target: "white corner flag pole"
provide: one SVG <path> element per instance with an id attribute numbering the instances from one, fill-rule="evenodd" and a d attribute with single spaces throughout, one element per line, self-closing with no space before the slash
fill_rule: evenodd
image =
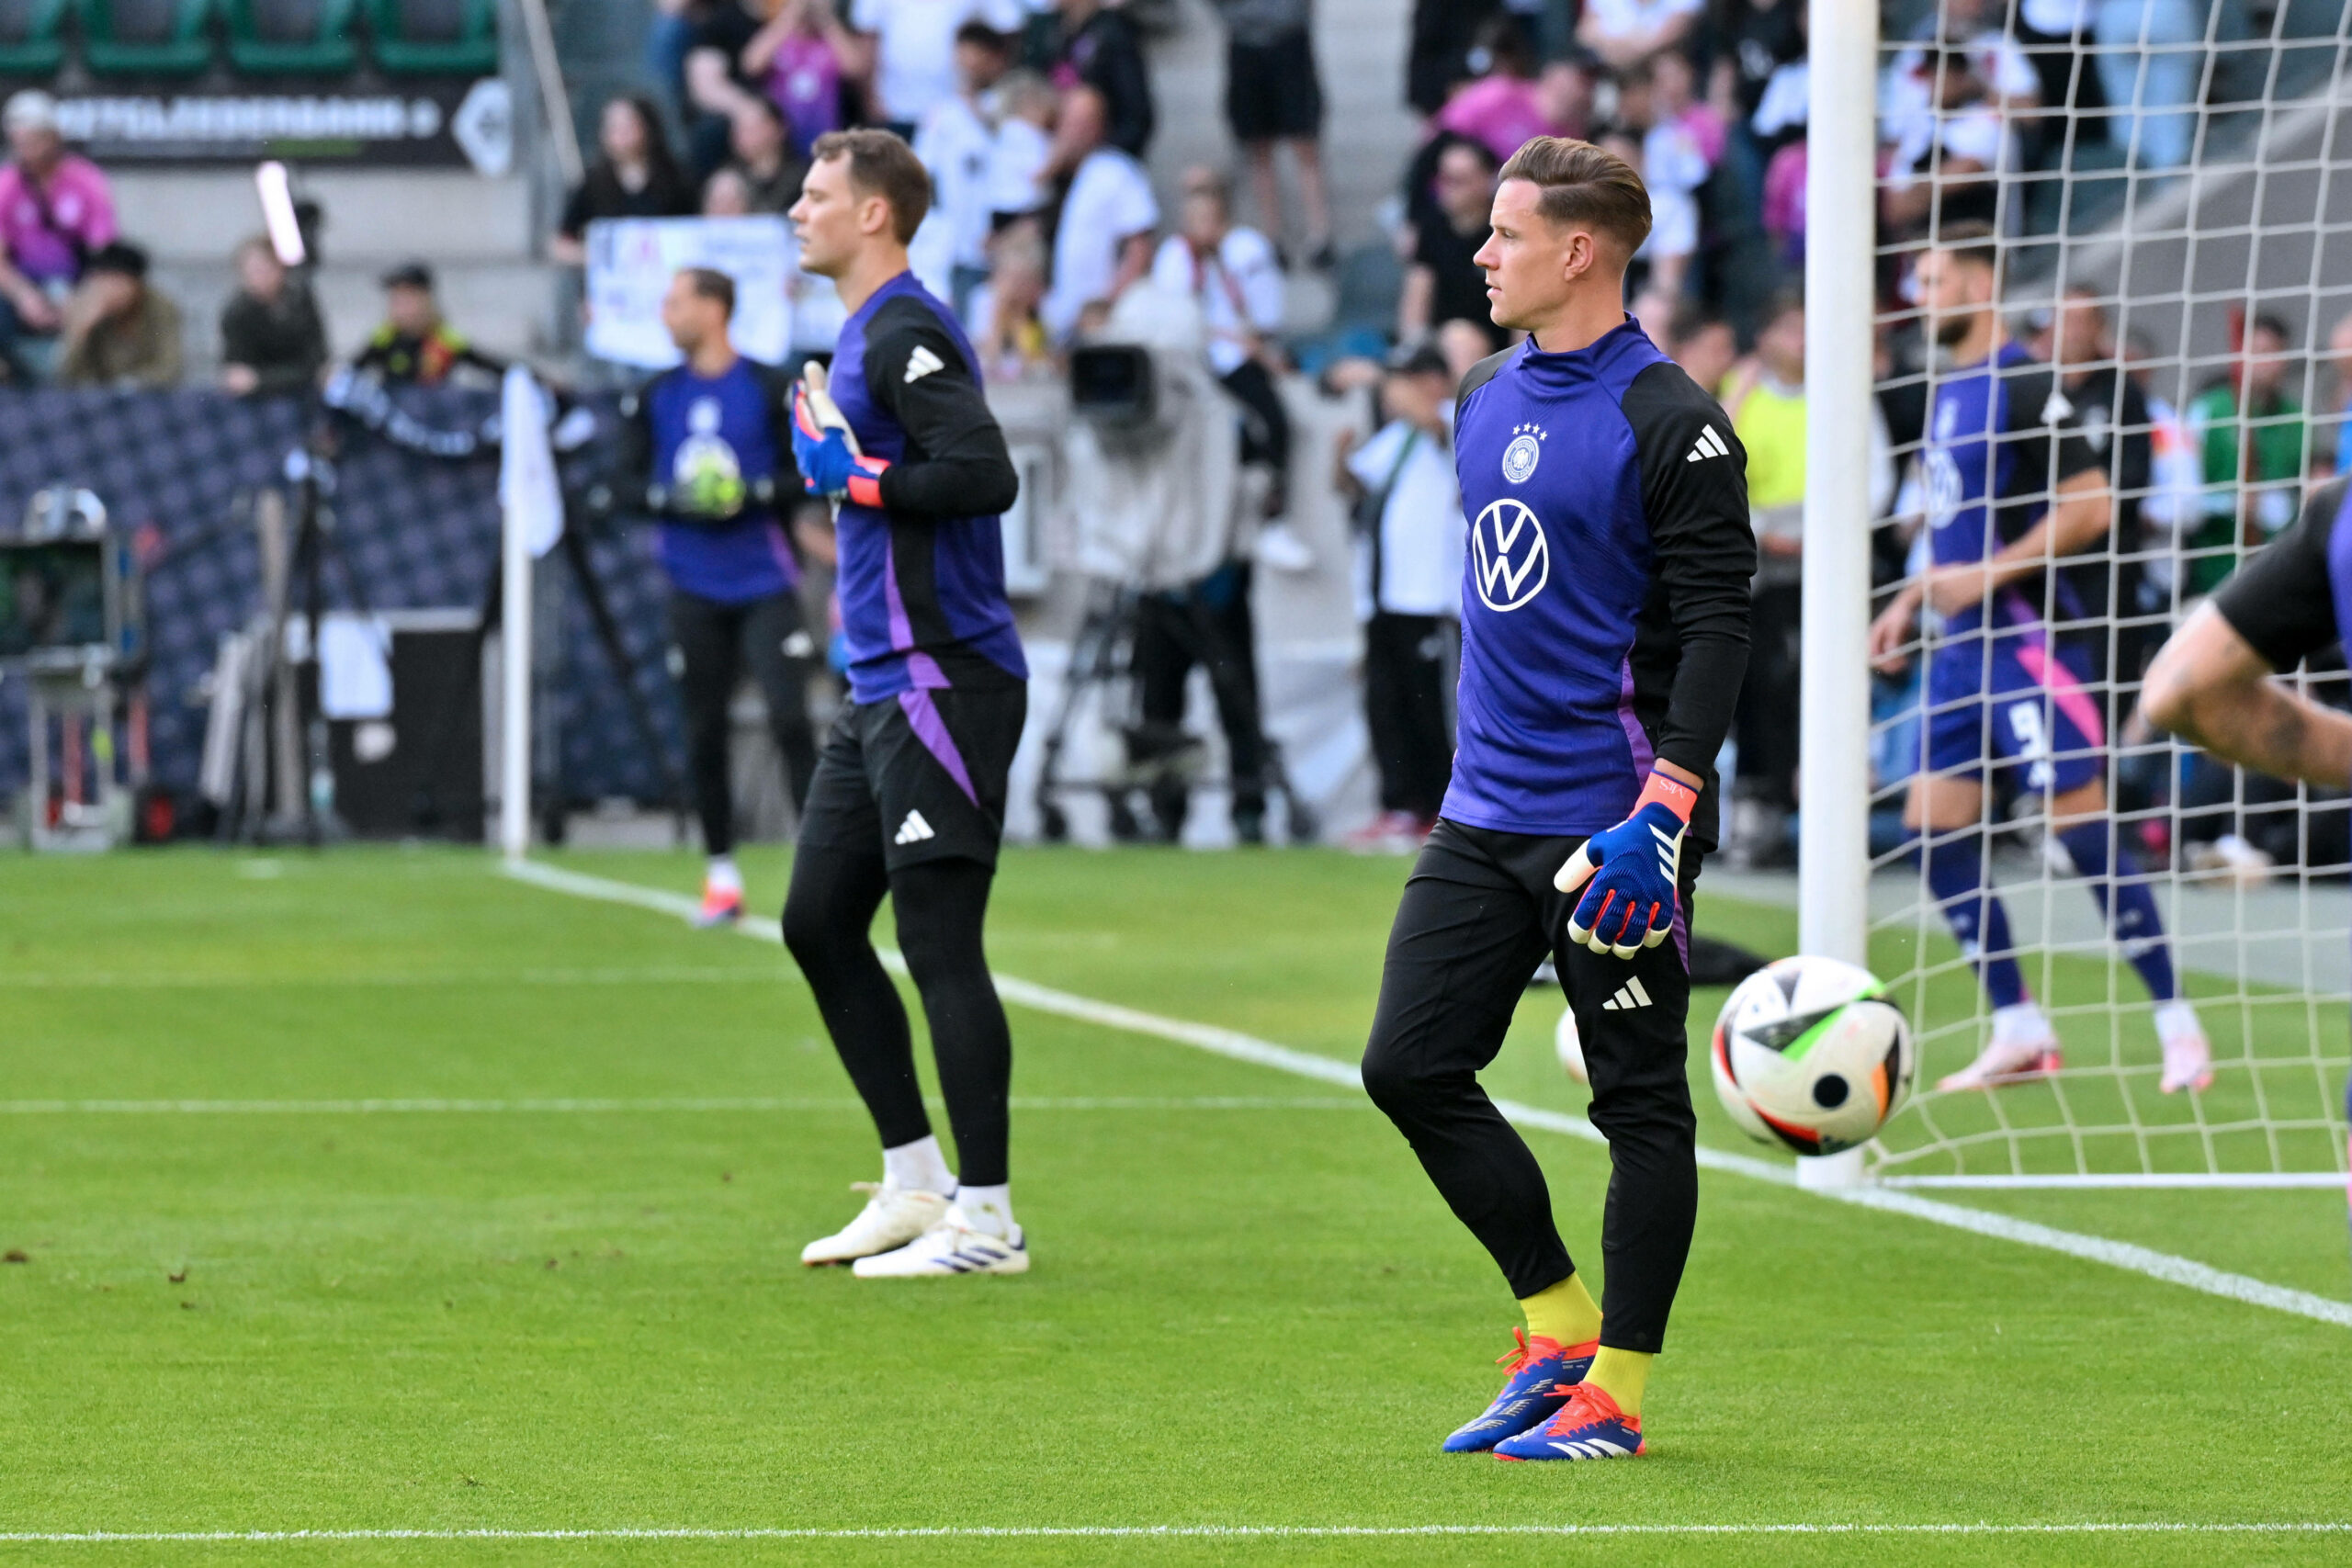
<path id="1" fill-rule="evenodd" d="M 521 860 L 528 850 L 531 771 L 530 746 L 532 565 L 519 509 L 510 504 L 503 507 L 501 636 L 501 763 L 499 843 L 506 859 Z"/>
<path id="2" fill-rule="evenodd" d="M 1807 425 L 1803 597 L 1799 895 L 1801 951 L 1867 966 L 1870 777 L 1869 737 L 1870 496 L 1866 456 L 1873 378 L 1875 130 L 1879 25 L 1878 0 L 1813 0 L 1806 184 L 1805 330 Z M 1797 1162 L 1800 1186 L 1846 1186 L 1865 1179 L 1860 1149 Z"/>
<path id="3" fill-rule="evenodd" d="M 520 860 L 527 853 L 530 836 L 533 560 L 553 545 L 562 527 L 561 500 L 547 429 L 546 403 L 534 376 L 519 365 L 507 370 L 503 388 L 500 492 L 502 505 L 501 703 L 499 843 L 506 859 Z"/>

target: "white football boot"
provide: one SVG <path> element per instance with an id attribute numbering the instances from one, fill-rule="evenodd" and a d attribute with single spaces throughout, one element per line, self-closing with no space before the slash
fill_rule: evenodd
<path id="1" fill-rule="evenodd" d="M 2185 1089 L 2198 1094 L 2211 1088 L 2214 1078 L 2210 1044 L 2191 1005 L 2184 998 L 2157 1004 L 2154 1017 L 2163 1049 L 2163 1069 L 2159 1086 L 2162 1092 L 2172 1095 Z"/>
<path id="2" fill-rule="evenodd" d="M 2029 1000 L 1995 1010 L 1990 1041 L 1969 1066 L 1939 1080 L 1937 1089 L 1945 1092 L 1995 1088 L 2055 1075 L 2063 1065 L 2059 1043 L 2046 1016 L 2035 1002 Z"/>
<path id="3" fill-rule="evenodd" d="M 872 1194 L 860 1213 L 838 1233 L 808 1244 L 800 1257 L 804 1265 L 816 1266 L 844 1263 L 899 1249 L 937 1225 L 953 1209 L 947 1198 L 935 1192 L 885 1183 L 855 1182 L 853 1189 Z"/>
<path id="4" fill-rule="evenodd" d="M 1025 1272 L 1030 1267 L 1024 1235 L 1016 1224 L 1010 1237 L 1001 1237 L 974 1229 L 961 1209 L 951 1203 L 935 1224 L 897 1250 L 859 1258 L 852 1270 L 860 1279 L 939 1277 L 982 1273 L 1014 1274 Z"/>

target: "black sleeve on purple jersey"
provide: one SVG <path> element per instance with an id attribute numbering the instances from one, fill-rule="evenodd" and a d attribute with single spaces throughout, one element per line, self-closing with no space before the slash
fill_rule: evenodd
<path id="1" fill-rule="evenodd" d="M 883 474 L 878 487 L 885 510 L 900 518 L 937 520 L 1001 514 L 1018 499 L 1018 478 L 1001 432 L 953 335 L 922 301 L 903 295 L 878 309 L 867 329 L 863 367 L 871 400 L 898 422 L 907 439 L 902 456 Z"/>
<path id="2" fill-rule="evenodd" d="M 2352 479 L 2338 479 L 2316 490 L 2306 502 L 2298 520 L 2245 562 L 2216 591 L 2211 599 L 2219 613 L 2273 670 L 2286 672 L 2340 640 L 2329 568 L 2329 543 Z"/>
<path id="3" fill-rule="evenodd" d="M 2009 499 L 2041 499 L 2046 491 L 2083 472 L 2106 469 L 2104 461 L 2093 451 L 2082 432 L 2079 413 L 2057 388 L 2048 367 L 2037 365 L 2005 377 L 2010 427 L 1998 438 L 2017 457 L 2015 487 Z M 2052 467 L 2054 442 L 2055 466 Z"/>
<path id="4" fill-rule="evenodd" d="M 1731 722 L 1747 660 L 1750 590 L 1758 560 L 1745 484 L 1745 451 L 1719 407 L 1677 365 L 1661 362 L 1644 370 L 1632 381 L 1620 403 L 1636 441 L 1644 506 L 1655 549 L 1654 580 L 1681 648 L 1668 705 L 1656 741 L 1657 755 L 1702 777 L 1709 777 Z"/>

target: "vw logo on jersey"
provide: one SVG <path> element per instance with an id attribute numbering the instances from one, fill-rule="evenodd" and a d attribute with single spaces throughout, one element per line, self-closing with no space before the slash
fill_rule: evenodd
<path id="1" fill-rule="evenodd" d="M 1514 438 L 1506 448 L 1501 462 L 1501 471 L 1506 479 L 1512 484 L 1521 483 L 1534 472 L 1541 457 L 1541 445 L 1544 433 L 1533 425 L 1518 426 Z"/>
<path id="2" fill-rule="evenodd" d="M 1930 527 L 1939 530 L 1949 525 L 1956 517 L 1963 502 L 1962 477 L 1957 464 L 1948 452 L 1939 447 L 1931 446 L 1925 451 L 1923 463 L 1926 514 Z"/>
<path id="3" fill-rule="evenodd" d="M 1481 601 L 1491 610 L 1507 613 L 1529 604 L 1548 582 L 1549 553 L 1547 537 L 1532 512 L 1521 502 L 1504 497 L 1490 503 L 1482 511 L 1472 531 L 1474 582 Z"/>

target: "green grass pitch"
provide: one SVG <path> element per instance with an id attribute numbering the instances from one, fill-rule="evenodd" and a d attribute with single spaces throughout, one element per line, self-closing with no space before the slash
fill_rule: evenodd
<path id="1" fill-rule="evenodd" d="M 86 1531 L 1244 1527 L 2352 1524 L 2351 1330 L 1734 1175 L 1706 1176 L 1696 1249 L 1648 1402 L 1653 1456 L 1636 1463 L 1513 1466 L 1438 1454 L 1437 1440 L 1490 1395 L 1514 1314 L 1506 1292 L 1383 1118 L 1345 1091 L 1159 1040 L 1016 1009 L 1015 1195 L 1037 1262 L 1023 1279 L 881 1283 L 798 1267 L 797 1247 L 842 1221 L 876 1168 L 871 1131 L 778 949 L 503 879 L 476 853 L 358 851 L 0 861 L 0 1563 L 2256 1563 L 2352 1561 L 2352 1534 L 2245 1533 L 1059 1536 L 669 1540 L 470 1538 L 105 1543 L 24 1538 Z M 1007 855 L 990 938 L 1003 973 L 1348 1060 L 1359 1051 L 1403 864 L 1340 855 L 1025 852 Z M 1968 1201 L 2343 1299 L 2347 1283 L 2343 1197 L 2321 1191 L 1989 1194 Z M 1532 996 L 1489 1080 L 1497 1093 L 1562 1111 L 1580 1105 L 1548 1048 L 1557 999 Z M 1602 1150 L 1535 1133 L 1572 1250 L 1597 1274 Z M 1792 918 L 1704 895 L 1701 928 L 1772 953 L 1793 945 Z M 560 856 L 576 870 L 687 892 L 688 858 Z M 755 907 L 780 902 L 786 857 L 747 860 Z M 1754 1154 L 1717 1112 L 1693 1053 L 1705 1140 Z"/>

